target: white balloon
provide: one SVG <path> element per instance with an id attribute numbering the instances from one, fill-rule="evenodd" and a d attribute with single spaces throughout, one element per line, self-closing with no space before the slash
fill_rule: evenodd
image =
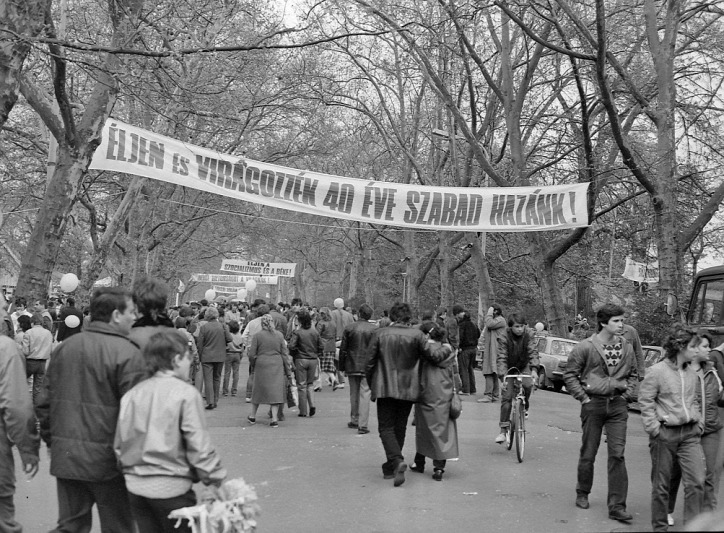
<path id="1" fill-rule="evenodd" d="M 79 279 L 75 274 L 71 273 L 67 273 L 62 276 L 60 280 L 60 287 L 63 292 L 69 293 L 75 291 L 79 284 Z"/>
<path id="2" fill-rule="evenodd" d="M 342 298 L 338 298 L 334 300 L 334 307 L 338 309 L 342 309 L 344 306 L 344 301 Z"/>
<path id="3" fill-rule="evenodd" d="M 205 299 L 208 301 L 213 301 L 216 296 L 216 292 L 212 289 L 208 289 L 205 293 Z"/>
<path id="4" fill-rule="evenodd" d="M 64 321 L 65 325 L 69 328 L 75 328 L 79 326 L 80 324 L 80 320 L 77 316 L 73 315 L 70 315 L 66 317 Z"/>
<path id="5" fill-rule="evenodd" d="M 254 291 L 257 285 L 256 281 L 252 279 L 250 280 L 248 280 L 245 285 L 247 290 L 250 291 Z"/>
<path id="6" fill-rule="evenodd" d="M 545 328 L 544 324 L 540 322 L 537 322 L 535 326 L 536 331 L 540 332 L 544 330 Z"/>
<path id="7" fill-rule="evenodd" d="M 241 288 L 237 290 L 236 295 L 238 299 L 242 299 L 245 297 L 246 293 L 246 289 Z"/>

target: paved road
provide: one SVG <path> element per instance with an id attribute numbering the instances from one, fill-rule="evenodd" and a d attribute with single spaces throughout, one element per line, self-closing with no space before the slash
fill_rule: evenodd
<path id="1" fill-rule="evenodd" d="M 631 531 L 650 530 L 650 463 L 647 440 L 637 413 L 630 416 L 626 456 L 630 480 L 628 506 L 635 520 L 629 525 L 608 520 L 606 506 L 606 453 L 604 444 L 598 458 L 590 510 L 581 510 L 574 507 L 576 467 L 580 439 L 579 404 L 567 395 L 542 390 L 533 395 L 525 462 L 519 465 L 514 453 L 494 443 L 500 404 L 477 404 L 474 397 L 466 398 L 459 426 L 461 458 L 448 464 L 443 482 L 431 480 L 431 464 L 423 475 L 408 471 L 406 484 L 394 489 L 391 480 L 383 480 L 380 467 L 385 458 L 376 432 L 361 436 L 348 428 L 348 390 L 333 391 L 328 387 L 318 394 L 318 414 L 313 418 L 298 418 L 295 409 L 277 429 L 269 428 L 261 408 L 257 424 L 251 427 L 245 419 L 250 410 L 243 397 L 222 399 L 219 408 L 208 415 L 213 439 L 232 478 L 240 476 L 256 487 L 262 509 L 259 532 L 339 532 L 508 531 L 513 527 L 522 531 L 558 532 Z M 47 453 L 43 449 L 41 471 L 31 483 L 19 477 L 16 497 L 17 515 L 29 533 L 51 530 L 57 513 L 54 479 L 48 474 Z M 409 428 L 405 456 L 411 461 L 414 454 L 414 428 Z M 679 524 L 682 520 L 680 503 L 675 516 Z M 374 407 L 370 428 L 377 428 Z M 93 531 L 100 531 L 96 519 Z M 242 383 L 246 377 L 243 363 Z"/>

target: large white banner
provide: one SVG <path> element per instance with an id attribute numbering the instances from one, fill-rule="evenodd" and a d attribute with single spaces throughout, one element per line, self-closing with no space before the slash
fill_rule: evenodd
<path id="1" fill-rule="evenodd" d="M 421 229 L 505 232 L 551 230 L 588 226 L 586 191 L 588 184 L 579 184 L 533 187 L 504 187 L 474 188 L 425 186 L 349 178 L 290 168 L 220 153 L 141 129 L 110 118 L 105 125 L 101 143 L 94 154 L 90 168 L 114 171 L 142 176 L 263 205 L 311 214 L 378 224 Z"/>
<path id="2" fill-rule="evenodd" d="M 270 276 L 295 277 L 296 263 L 274 263 L 254 261 L 239 260 L 223 259 L 220 270 L 228 272 L 236 272 L 244 274 L 254 274 L 262 276 Z"/>
<path id="3" fill-rule="evenodd" d="M 265 284 L 276 285 L 278 282 L 278 276 L 263 276 L 249 275 L 245 276 L 241 275 L 219 274 L 192 274 L 190 281 L 218 283 L 245 283 L 250 280 L 252 280 L 259 284 Z"/>

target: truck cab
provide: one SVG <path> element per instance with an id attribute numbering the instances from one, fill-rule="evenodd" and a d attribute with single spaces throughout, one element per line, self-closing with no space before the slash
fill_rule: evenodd
<path id="1" fill-rule="evenodd" d="M 692 296 L 687 316 L 687 322 L 692 327 L 710 334 L 713 338 L 713 347 L 724 342 L 724 265 L 702 270 L 696 274 Z"/>

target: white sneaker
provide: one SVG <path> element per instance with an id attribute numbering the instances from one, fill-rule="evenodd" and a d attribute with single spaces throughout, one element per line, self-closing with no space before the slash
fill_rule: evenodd
<path id="1" fill-rule="evenodd" d="M 525 419 L 528 419 L 529 418 L 529 414 L 528 410 L 525 410 Z"/>
<path id="2" fill-rule="evenodd" d="M 667 521 L 669 526 L 674 526 L 675 524 L 674 518 L 672 514 L 667 514 Z"/>
<path id="3" fill-rule="evenodd" d="M 507 432 L 505 431 L 503 431 L 496 437 L 495 442 L 499 444 L 505 443 L 507 439 Z"/>

